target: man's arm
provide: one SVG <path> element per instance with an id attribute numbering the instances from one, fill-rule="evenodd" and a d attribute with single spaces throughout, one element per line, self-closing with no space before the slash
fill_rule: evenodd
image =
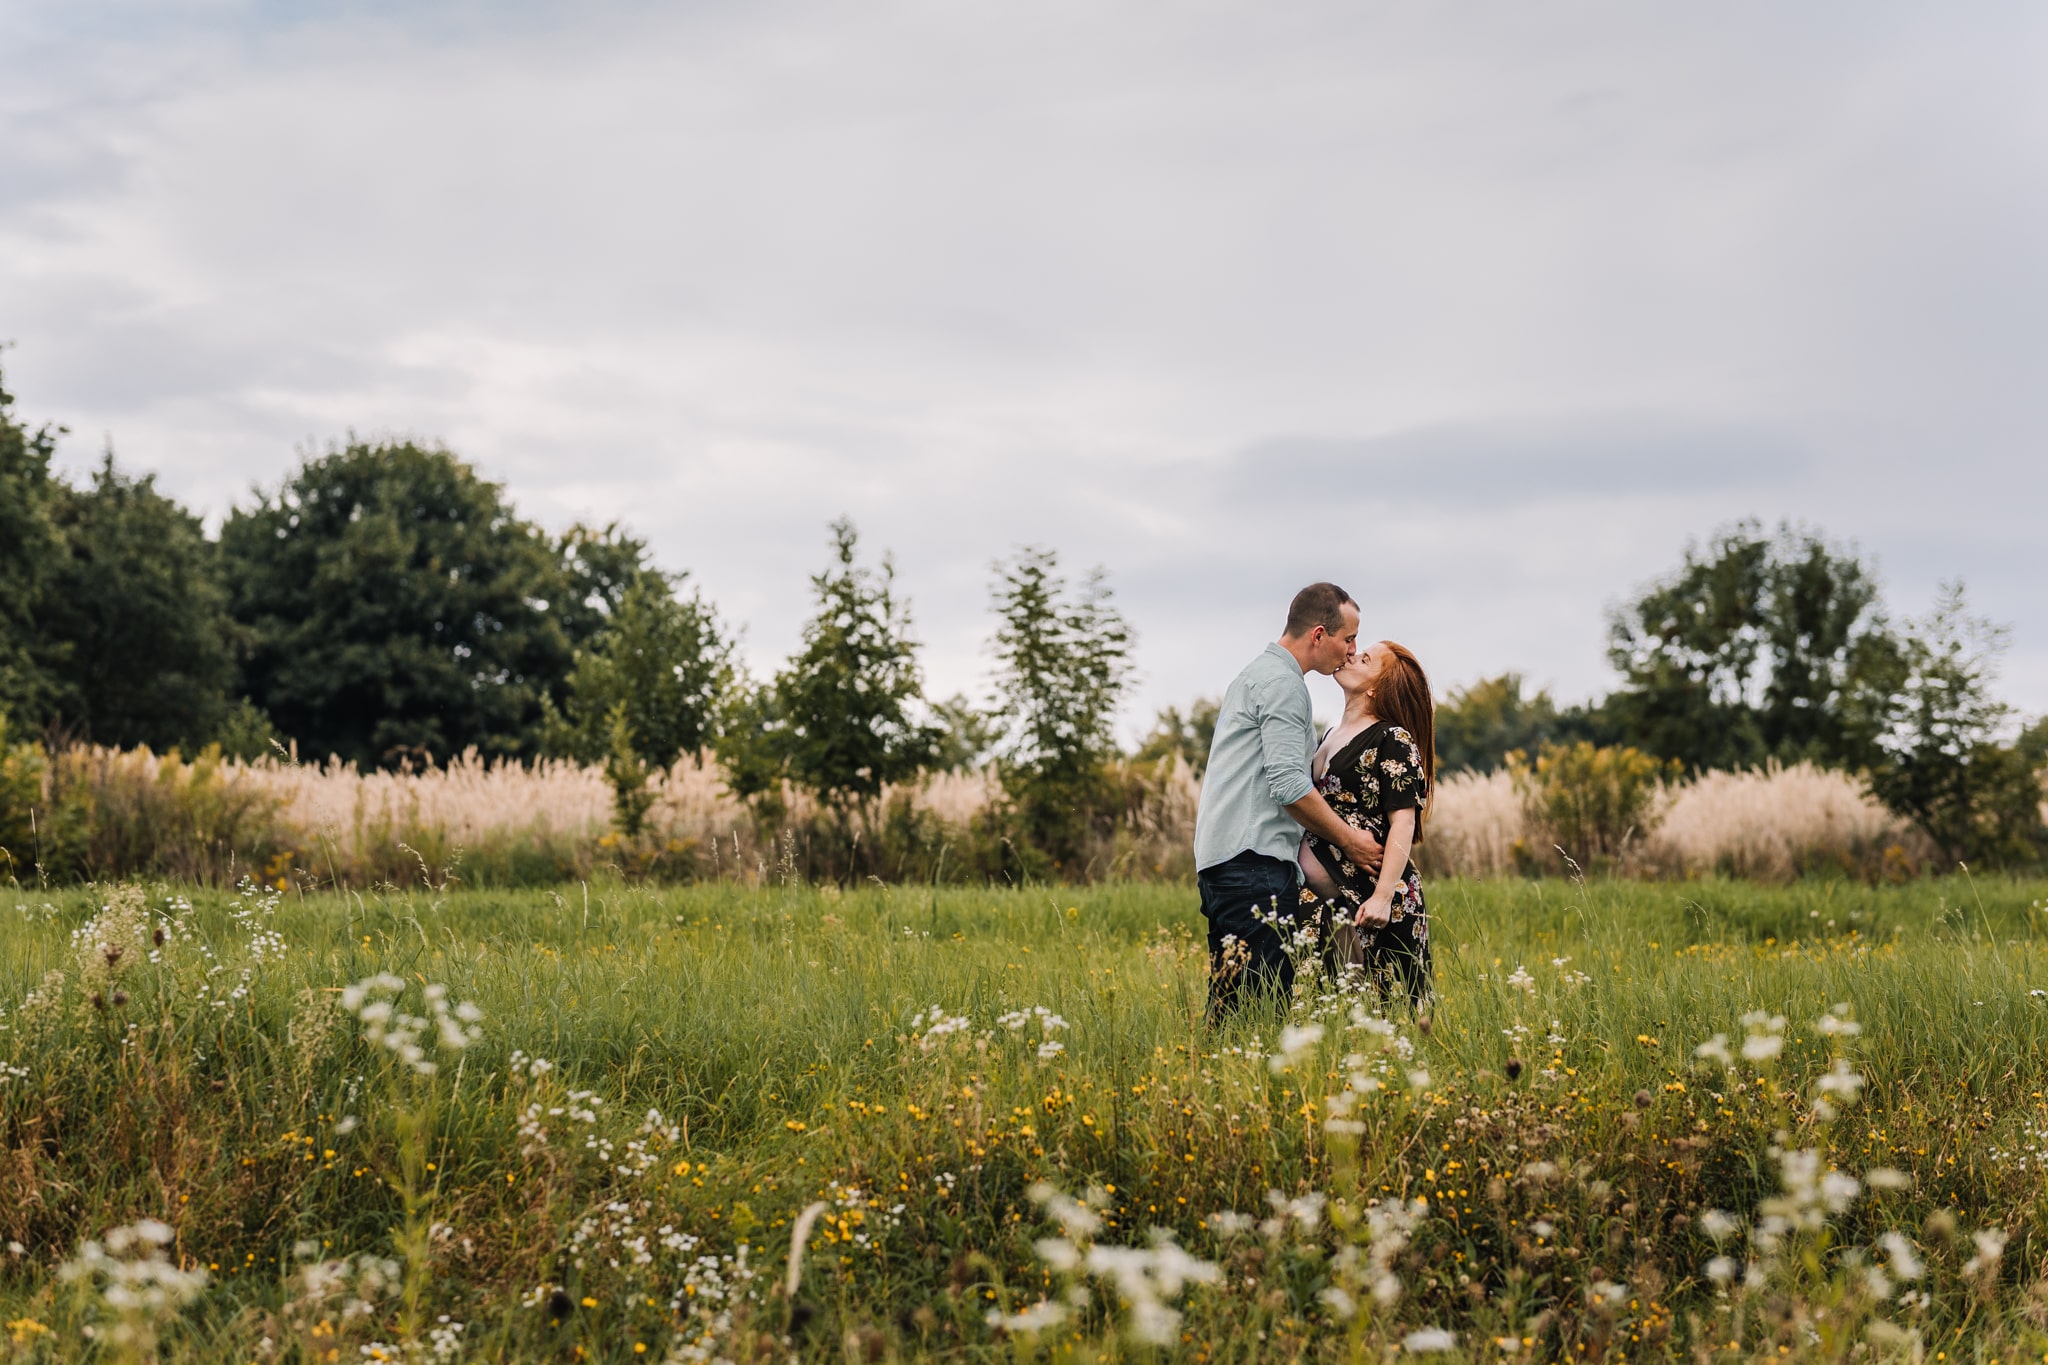
<path id="1" fill-rule="evenodd" d="M 1299 800 L 1284 807 L 1289 815 L 1302 826 L 1342 849 L 1355 862 L 1367 869 L 1376 871 L 1382 860 L 1382 847 L 1369 833 L 1352 827 L 1339 818 L 1320 794 L 1312 790 Z"/>
<path id="2" fill-rule="evenodd" d="M 1305 697 L 1297 707 L 1282 707 L 1262 698 L 1260 729 L 1264 768 L 1268 778 L 1269 794 L 1297 822 L 1344 850 L 1352 860 L 1366 867 L 1378 867 L 1381 851 L 1375 839 L 1340 820 L 1310 781 L 1308 740 L 1312 733 L 1312 720 L 1306 713 Z"/>

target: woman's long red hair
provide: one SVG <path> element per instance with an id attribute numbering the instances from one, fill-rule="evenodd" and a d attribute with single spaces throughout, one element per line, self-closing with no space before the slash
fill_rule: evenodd
<path id="1" fill-rule="evenodd" d="M 1429 681 L 1419 661 L 1407 647 L 1392 641 L 1382 641 L 1389 655 L 1374 685 L 1373 711 L 1379 718 L 1404 728 L 1414 740 L 1422 761 L 1425 790 L 1423 807 L 1417 811 L 1416 842 L 1421 842 L 1425 809 L 1435 794 L 1434 707 Z"/>

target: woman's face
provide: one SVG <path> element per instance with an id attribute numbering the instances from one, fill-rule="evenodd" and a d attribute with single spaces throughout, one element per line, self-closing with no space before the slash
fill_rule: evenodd
<path id="1" fill-rule="evenodd" d="M 1387 653 L 1384 642 L 1377 642 L 1360 649 L 1355 659 L 1332 675 L 1347 695 L 1370 690 L 1376 683 L 1384 664 Z"/>

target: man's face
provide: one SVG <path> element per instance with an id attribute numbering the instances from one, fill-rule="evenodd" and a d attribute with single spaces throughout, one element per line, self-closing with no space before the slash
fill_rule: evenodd
<path id="1" fill-rule="evenodd" d="M 1324 675 L 1332 674 L 1355 658 L 1360 627 L 1358 610 L 1352 605 L 1346 604 L 1340 608 L 1344 624 L 1334 635 L 1319 627 L 1312 634 L 1310 647 L 1311 669 Z"/>

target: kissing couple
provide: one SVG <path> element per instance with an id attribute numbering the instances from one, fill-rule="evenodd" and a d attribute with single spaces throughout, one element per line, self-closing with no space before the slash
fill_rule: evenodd
<path id="1" fill-rule="evenodd" d="M 1428 924 L 1420 879 L 1412 859 L 1434 784 L 1433 703 L 1426 674 L 1409 649 L 1385 639 L 1359 648 L 1360 612 L 1354 599 L 1337 585 L 1322 581 L 1295 594 L 1282 635 L 1239 673 L 1222 698 L 1200 796 L 1195 835 L 1197 877 L 1210 948 L 1209 1015 L 1213 1023 L 1236 1010 L 1247 992 L 1291 999 L 1296 965 L 1291 946 L 1307 937 L 1339 980 L 1362 981 L 1422 1004 L 1431 990 Z M 1333 676 L 1345 695 L 1343 716 L 1317 739 L 1305 675 L 1311 671 Z"/>

